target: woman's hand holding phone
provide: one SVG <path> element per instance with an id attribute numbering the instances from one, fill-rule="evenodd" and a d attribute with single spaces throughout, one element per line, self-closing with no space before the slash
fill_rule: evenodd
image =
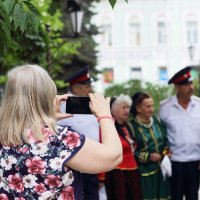
<path id="1" fill-rule="evenodd" d="M 111 116 L 110 105 L 110 99 L 109 97 L 105 98 L 103 95 L 94 93 L 95 94 L 89 93 L 90 100 L 90 104 L 89 105 L 92 112 L 96 117 L 105 116 Z"/>
<path id="2" fill-rule="evenodd" d="M 55 116 L 57 120 L 59 120 L 71 117 L 74 115 L 67 113 L 62 113 L 60 109 L 62 103 L 66 101 L 67 101 L 68 95 L 66 94 L 62 95 L 56 95 L 56 97 L 54 101 L 54 106 Z"/>

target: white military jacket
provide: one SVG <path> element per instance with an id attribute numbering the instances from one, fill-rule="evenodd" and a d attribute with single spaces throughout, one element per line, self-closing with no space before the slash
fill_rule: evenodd
<path id="1" fill-rule="evenodd" d="M 186 111 L 179 104 L 176 95 L 162 101 L 160 105 L 160 111 L 159 115 L 161 120 L 165 123 L 167 130 L 167 135 L 172 153 L 171 161 L 175 161 L 184 162 L 200 160 L 200 98 L 193 95 Z"/>

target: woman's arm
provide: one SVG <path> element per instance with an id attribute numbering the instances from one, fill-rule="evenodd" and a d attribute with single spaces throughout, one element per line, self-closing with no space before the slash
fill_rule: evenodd
<path id="1" fill-rule="evenodd" d="M 88 173 L 97 173 L 111 170 L 119 164 L 122 160 L 122 145 L 115 127 L 113 120 L 108 118 L 102 118 L 99 123 L 100 123 L 101 132 L 102 138 L 102 144 L 86 138 L 85 144 L 83 146 L 76 155 L 67 162 L 66 165 L 71 168 L 81 172 Z M 89 94 L 91 102 L 90 107 L 92 111 L 96 117 L 107 116 L 111 116 L 110 109 L 110 99 L 105 99 L 102 95 L 94 94 Z"/>

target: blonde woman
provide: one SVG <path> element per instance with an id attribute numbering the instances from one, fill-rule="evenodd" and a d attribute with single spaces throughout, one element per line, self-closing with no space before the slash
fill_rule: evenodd
<path id="1" fill-rule="evenodd" d="M 12 69 L 9 73 L 5 93 L 0 110 L 0 173 L 1 177 L 0 182 L 0 199 L 14 199 L 18 200 L 33 199 L 37 199 L 41 200 L 50 199 L 83 199 L 81 187 L 79 180 L 79 172 L 94 173 L 110 170 L 120 163 L 122 159 L 122 147 L 111 116 L 109 105 L 109 100 L 98 94 L 89 94 L 91 102 L 90 107 L 100 124 L 102 135 L 102 144 L 86 138 L 70 128 L 56 125 L 56 120 L 62 119 L 70 116 L 67 114 L 62 114 L 59 110 L 61 101 L 66 100 L 68 95 L 56 96 L 57 91 L 54 83 L 46 71 L 39 66 L 35 65 L 24 65 Z"/>

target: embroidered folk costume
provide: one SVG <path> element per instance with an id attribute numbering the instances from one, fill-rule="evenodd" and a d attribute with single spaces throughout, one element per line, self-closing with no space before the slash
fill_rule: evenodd
<path id="1" fill-rule="evenodd" d="M 150 161 L 150 154 L 155 152 L 160 154 L 164 156 L 168 153 L 168 148 L 166 134 L 165 130 L 163 126 L 159 120 L 155 117 L 151 117 L 148 124 L 140 122 L 135 116 L 130 122 L 134 130 L 135 138 L 136 138 L 137 146 L 135 150 L 135 157 L 138 162 L 139 170 L 141 174 L 141 180 L 143 192 L 144 199 L 152 200 L 163 199 L 169 199 L 170 194 L 169 189 L 169 185 L 168 178 L 164 181 L 161 173 L 160 166 L 160 162 L 154 162 Z"/>

